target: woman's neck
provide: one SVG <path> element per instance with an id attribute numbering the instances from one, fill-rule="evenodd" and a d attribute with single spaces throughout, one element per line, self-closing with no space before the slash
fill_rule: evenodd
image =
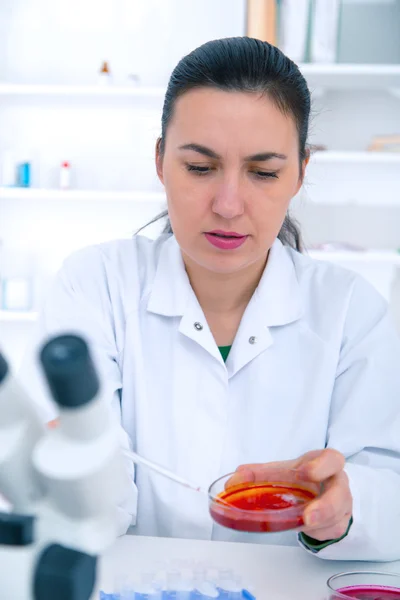
<path id="1" fill-rule="evenodd" d="M 262 276 L 268 256 L 237 272 L 225 274 L 213 272 L 199 265 L 190 259 L 187 255 L 183 254 L 184 263 L 192 287 L 201 306 L 216 341 L 218 345 L 228 345 L 232 343 L 244 312 Z"/>

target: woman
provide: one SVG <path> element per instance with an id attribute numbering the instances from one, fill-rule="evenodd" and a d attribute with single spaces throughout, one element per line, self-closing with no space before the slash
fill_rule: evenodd
<path id="1" fill-rule="evenodd" d="M 162 119 L 162 134 L 156 149 L 156 169 L 166 192 L 171 228 L 154 242 L 140 236 L 78 251 L 65 262 L 46 304 L 40 324 L 40 340 L 57 331 L 75 330 L 92 342 L 110 398 L 135 451 L 204 486 L 223 474 L 237 470 L 240 479 L 258 479 L 270 461 L 287 461 L 324 486 L 323 496 L 308 507 L 300 543 L 323 558 L 385 560 L 400 559 L 400 429 L 398 403 L 400 395 L 399 342 L 389 321 L 387 304 L 362 278 L 330 264 L 316 262 L 301 254 L 299 234 L 287 215 L 291 200 L 303 183 L 308 157 L 306 146 L 311 100 L 305 81 L 295 64 L 274 47 L 249 37 L 211 41 L 182 59 L 172 74 L 166 95 Z M 121 525 L 136 534 L 260 541 L 266 543 L 296 543 L 295 533 L 259 536 L 240 535 L 214 525 L 208 514 L 206 499 L 138 467 L 130 495 L 121 506 Z M 27 375 L 32 390 L 32 367 Z"/>

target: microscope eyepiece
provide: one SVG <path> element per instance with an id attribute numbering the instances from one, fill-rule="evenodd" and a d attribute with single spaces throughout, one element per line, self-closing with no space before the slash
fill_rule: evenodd
<path id="1" fill-rule="evenodd" d="M 8 365 L 5 359 L 2 355 L 0 352 L 0 385 L 6 377 L 8 373 Z"/>
<path id="2" fill-rule="evenodd" d="M 99 388 L 99 382 L 87 343 L 81 337 L 74 335 L 62 335 L 53 338 L 46 343 L 39 354 L 46 378 L 54 399 L 60 406 L 68 408 L 76 408 L 87 404 L 97 395 Z"/>

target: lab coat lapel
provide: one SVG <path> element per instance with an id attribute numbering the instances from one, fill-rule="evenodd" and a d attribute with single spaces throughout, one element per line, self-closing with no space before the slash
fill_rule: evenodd
<path id="1" fill-rule="evenodd" d="M 179 331 L 184 335 L 198 344 L 207 352 L 223 364 L 223 360 L 200 305 L 193 291 L 189 300 L 185 312 L 180 323 Z"/>
<path id="2" fill-rule="evenodd" d="M 270 251 L 267 264 L 259 284 L 244 314 L 231 351 L 226 364 L 228 371 L 228 376 L 231 377 L 247 364 L 263 352 L 273 344 L 273 328 L 286 325 L 299 319 L 303 313 L 300 297 L 300 290 L 294 266 L 289 253 L 279 240 L 276 240 Z"/>
<path id="3" fill-rule="evenodd" d="M 164 244 L 161 250 L 155 276 L 147 305 L 147 311 L 169 317 L 182 317 L 179 326 L 179 331 L 202 347 L 217 360 L 223 364 L 222 358 L 208 325 L 202 309 L 190 284 L 185 268 L 180 249 L 175 237 L 171 236 Z"/>
<path id="4" fill-rule="evenodd" d="M 171 317 L 183 315 L 187 304 L 191 289 L 190 283 L 187 275 L 179 246 L 174 236 L 170 236 L 162 245 L 151 290 L 148 301 L 147 310 L 152 313 Z"/>

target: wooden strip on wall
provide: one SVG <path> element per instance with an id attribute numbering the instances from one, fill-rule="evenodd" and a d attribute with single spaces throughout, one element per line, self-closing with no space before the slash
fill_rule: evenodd
<path id="1" fill-rule="evenodd" d="M 266 41 L 274 45 L 277 44 L 277 0 L 247 0 L 247 36 Z"/>

